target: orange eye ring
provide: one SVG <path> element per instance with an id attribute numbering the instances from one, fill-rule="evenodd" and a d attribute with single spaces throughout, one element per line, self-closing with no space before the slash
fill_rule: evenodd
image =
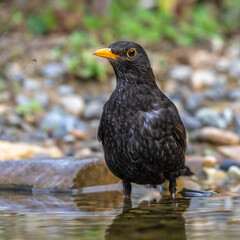
<path id="1" fill-rule="evenodd" d="M 127 56 L 130 58 L 132 58 L 136 56 L 136 52 L 137 53 L 135 48 L 130 48 L 127 52 Z"/>

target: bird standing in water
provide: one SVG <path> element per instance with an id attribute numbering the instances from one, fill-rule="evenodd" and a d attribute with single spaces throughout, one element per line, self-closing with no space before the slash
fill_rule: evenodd
<path id="1" fill-rule="evenodd" d="M 149 184 L 155 186 L 169 180 L 169 190 L 174 200 L 177 187 L 176 178 L 184 173 L 185 167 L 186 133 L 185 129 L 178 112 L 174 104 L 158 87 L 147 55 L 141 46 L 133 42 L 123 41 L 112 43 L 108 48 L 101 49 L 95 52 L 95 55 L 109 59 L 110 62 L 115 72 L 117 81 L 116 87 L 109 99 L 104 106 L 98 131 L 98 139 L 102 142 L 106 163 L 110 170 L 123 181 L 124 192 L 125 196 L 131 196 L 131 182 L 139 184 Z"/>

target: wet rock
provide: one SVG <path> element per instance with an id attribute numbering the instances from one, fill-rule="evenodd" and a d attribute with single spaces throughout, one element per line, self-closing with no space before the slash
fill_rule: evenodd
<path id="1" fill-rule="evenodd" d="M 233 122 L 234 118 L 234 114 L 232 110 L 233 109 L 227 108 L 225 108 L 220 114 L 220 115 L 225 121 L 227 125 L 229 125 Z"/>
<path id="2" fill-rule="evenodd" d="M 205 173 L 204 175 L 203 168 L 204 166 L 202 161 L 199 161 L 193 158 L 191 160 L 191 157 L 187 157 L 186 160 L 186 166 L 188 166 L 193 174 L 201 178 L 205 178 Z"/>
<path id="3" fill-rule="evenodd" d="M 214 101 L 218 101 L 218 100 L 226 98 L 227 94 L 227 89 L 225 85 L 226 84 L 215 84 L 215 85 L 208 89 L 203 92 L 204 97 L 207 99 Z"/>
<path id="4" fill-rule="evenodd" d="M 31 158 L 36 154 L 41 153 L 46 154 L 51 157 L 62 157 L 63 155 L 61 151 L 56 147 L 41 147 L 41 146 L 24 143 L 15 143 L 4 141 L 0 141 L 0 161 L 7 160 L 22 159 Z"/>
<path id="5" fill-rule="evenodd" d="M 227 122 L 224 118 L 219 115 L 216 111 L 210 108 L 203 108 L 199 110 L 198 110 L 196 114 L 197 118 L 200 120 L 203 125 L 212 126 L 220 128 L 226 128 L 228 123 Z"/>
<path id="6" fill-rule="evenodd" d="M 190 188 L 184 188 L 179 192 L 182 196 L 187 197 L 211 197 L 209 196 L 213 195 L 213 193 L 209 191 L 201 190 Z"/>
<path id="7" fill-rule="evenodd" d="M 196 129 L 200 129 L 202 125 L 200 121 L 195 117 L 193 116 L 189 116 L 191 115 L 181 113 L 180 115 L 184 125 L 188 131 L 191 131 Z"/>
<path id="8" fill-rule="evenodd" d="M 239 182 L 240 180 L 240 168 L 236 166 L 231 166 L 228 170 L 227 174 L 228 178 L 229 181 L 232 182 Z"/>
<path id="9" fill-rule="evenodd" d="M 239 142 L 239 136 L 229 131 L 223 130 L 217 128 L 211 127 L 205 127 L 200 130 L 200 137 L 202 140 L 217 144 L 227 145 L 231 145 L 238 144 Z"/>
<path id="10" fill-rule="evenodd" d="M 74 129 L 78 129 L 82 131 L 87 133 L 88 129 L 86 125 L 76 117 L 65 113 L 61 110 L 55 109 L 47 114 L 44 118 L 40 124 L 40 128 L 46 131 L 51 133 L 53 137 L 62 138 L 67 134 Z"/>
<path id="11" fill-rule="evenodd" d="M 188 111 L 193 112 L 197 111 L 196 110 L 204 105 L 204 98 L 202 94 L 200 93 L 192 93 L 188 98 L 186 102 L 185 103 L 185 107 Z"/>
<path id="12" fill-rule="evenodd" d="M 169 74 L 169 78 L 172 79 L 177 80 L 181 82 L 189 82 L 191 78 L 192 72 L 191 67 L 184 65 L 177 65 L 179 66 L 175 66 L 170 70 Z"/>
<path id="13" fill-rule="evenodd" d="M 77 95 L 66 95 L 68 96 L 63 96 L 60 101 L 60 103 L 66 111 L 72 114 L 79 116 L 83 111 L 85 107 L 85 103 L 82 97 Z"/>
<path id="14" fill-rule="evenodd" d="M 240 162 L 232 159 L 226 159 L 221 163 L 220 168 L 225 171 L 229 171 L 227 170 L 232 166 L 236 166 L 240 168 Z"/>
<path id="15" fill-rule="evenodd" d="M 214 72 L 215 71 L 209 70 L 197 70 L 193 73 L 191 82 L 194 89 L 196 90 L 200 90 L 207 86 L 211 86 L 215 84 L 217 82 L 217 78 Z"/>
<path id="16" fill-rule="evenodd" d="M 230 65 L 228 71 L 229 71 L 229 75 L 233 77 L 239 78 L 240 74 L 240 59 L 237 59 L 233 61 Z"/>
<path id="17" fill-rule="evenodd" d="M 90 102 L 89 102 L 84 110 L 83 115 L 84 118 L 89 119 L 99 119 L 101 116 L 103 108 L 104 102 L 100 100 L 95 100 Z"/>
<path id="18" fill-rule="evenodd" d="M 60 86 L 59 86 L 57 90 L 58 94 L 63 96 L 66 95 L 70 95 L 74 93 L 74 90 L 71 86 L 67 85 L 62 85 Z"/>
<path id="19" fill-rule="evenodd" d="M 45 77 L 50 78 L 58 78 L 63 77 L 63 76 L 66 72 L 66 67 L 63 63 L 59 62 L 54 62 L 50 63 L 44 66 L 42 70 L 42 73 Z"/>
<path id="20" fill-rule="evenodd" d="M 236 160 L 240 162 L 240 146 L 238 145 L 234 146 L 221 146 L 217 147 L 217 149 L 220 153 L 229 158 Z"/>
<path id="21" fill-rule="evenodd" d="M 89 158 L 87 159 L 59 159 L 29 160 L 7 161 L 0 162 L 0 170 L 2 174 L 0 176 L 0 187 L 7 189 L 12 187 L 19 188 L 24 187 L 34 191 L 65 192 L 80 192 L 83 188 L 118 183 L 119 179 L 114 176 L 107 167 L 103 159 L 95 158 Z"/>

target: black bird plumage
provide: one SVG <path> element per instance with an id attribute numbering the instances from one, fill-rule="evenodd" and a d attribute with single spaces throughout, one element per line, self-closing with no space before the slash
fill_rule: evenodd
<path id="1" fill-rule="evenodd" d="M 169 180 L 169 189 L 173 199 L 175 197 L 176 187 L 176 178 L 183 174 L 185 167 L 186 133 L 185 129 L 178 112 L 174 104 L 158 87 L 147 55 L 142 47 L 134 42 L 122 41 L 111 44 L 108 48 L 96 51 L 94 54 L 102 57 L 108 58 L 115 72 L 117 81 L 116 87 L 111 96 L 104 106 L 102 115 L 98 131 L 98 138 L 102 143 L 106 162 L 110 170 L 118 177 L 123 180 L 124 192 L 126 196 L 131 195 L 131 183 L 157 185 Z"/>

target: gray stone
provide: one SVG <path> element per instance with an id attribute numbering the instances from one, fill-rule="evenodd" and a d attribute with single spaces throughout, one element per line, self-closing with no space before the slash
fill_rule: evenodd
<path id="1" fill-rule="evenodd" d="M 39 91 L 34 94 L 34 99 L 38 102 L 44 107 L 46 107 L 48 105 L 49 101 L 49 97 L 47 93 L 43 91 Z"/>
<path id="2" fill-rule="evenodd" d="M 188 115 L 189 114 L 180 114 L 182 120 L 184 125 L 188 131 L 189 131 L 201 128 L 202 124 L 201 123 L 196 117 Z"/>
<path id="3" fill-rule="evenodd" d="M 23 81 L 25 77 L 21 67 L 18 63 L 10 63 L 6 65 L 5 73 L 8 79 L 16 81 L 21 82 Z"/>
<path id="4" fill-rule="evenodd" d="M 28 78 L 26 78 L 25 80 L 24 78 L 23 85 L 24 90 L 29 91 L 33 91 L 40 90 L 42 86 L 41 82 L 39 80 Z"/>
<path id="5" fill-rule="evenodd" d="M 85 103 L 82 97 L 77 95 L 66 95 L 68 96 L 64 96 L 60 99 L 60 103 L 66 111 L 70 113 L 78 116 L 79 115 L 82 113 L 85 107 Z"/>
<path id="6" fill-rule="evenodd" d="M 42 70 L 42 74 L 46 77 L 49 78 L 59 78 L 63 76 L 66 72 L 66 67 L 63 63 L 59 62 L 53 62 L 51 63 L 50 63 L 44 66 Z"/>
<path id="7" fill-rule="evenodd" d="M 16 103 L 19 105 L 27 106 L 29 104 L 30 100 L 29 98 L 23 95 L 17 95 L 16 98 Z"/>
<path id="8" fill-rule="evenodd" d="M 228 72 L 229 70 L 229 75 L 233 77 L 239 78 L 240 74 L 240 59 L 237 59 L 233 61 L 229 67 Z"/>
<path id="9" fill-rule="evenodd" d="M 208 108 L 203 108 L 199 110 L 198 110 L 196 114 L 197 118 L 200 120 L 203 125 L 212 126 L 214 126 L 220 128 L 226 128 L 228 123 L 227 123 L 225 119 L 218 114 L 215 110 Z"/>
<path id="10" fill-rule="evenodd" d="M 234 113 L 233 113 L 232 109 L 228 108 L 225 108 L 221 113 L 220 115 L 225 121 L 227 125 L 230 125 L 233 121 L 234 117 Z"/>
<path id="11" fill-rule="evenodd" d="M 63 96 L 64 95 L 70 95 L 74 93 L 74 90 L 71 86 L 67 85 L 62 85 L 60 86 L 59 86 L 57 90 L 58 94 Z"/>
<path id="12" fill-rule="evenodd" d="M 227 89 L 225 85 L 226 84 L 215 84 L 215 85 L 208 89 L 204 91 L 203 95 L 208 99 L 214 101 L 218 101 L 218 100 L 226 98 L 227 94 Z"/>
<path id="13" fill-rule="evenodd" d="M 96 119 L 101 117 L 103 107 L 104 103 L 102 101 L 98 100 L 94 100 L 87 104 L 87 105 L 83 113 L 83 117 L 87 119 Z"/>
<path id="14" fill-rule="evenodd" d="M 234 90 L 230 91 L 228 96 L 229 100 L 233 101 L 238 100 L 240 99 L 240 88 L 235 88 L 237 89 L 232 89 Z"/>
<path id="15" fill-rule="evenodd" d="M 192 72 L 191 67 L 184 65 L 177 65 L 179 66 L 175 66 L 170 70 L 169 74 L 169 78 L 172 79 L 177 80 L 183 82 L 189 82 L 191 78 L 192 74 Z"/>
<path id="16" fill-rule="evenodd" d="M 231 63 L 230 59 L 223 57 L 221 58 L 220 58 L 216 64 L 216 69 L 221 72 L 227 72 L 229 68 Z"/>
<path id="17" fill-rule="evenodd" d="M 228 159 L 226 159 L 221 163 L 220 168 L 225 171 L 229 171 L 228 170 L 231 166 L 235 166 L 240 167 L 240 162 L 232 159 L 226 158 Z"/>
<path id="18" fill-rule="evenodd" d="M 79 129 L 87 133 L 88 129 L 86 125 L 76 117 L 65 113 L 62 111 L 57 109 L 50 112 L 45 116 L 40 125 L 40 128 L 46 131 L 48 131 L 52 133 L 53 137 L 57 137 L 62 138 L 72 130 L 75 129 Z"/>
<path id="19" fill-rule="evenodd" d="M 190 95 L 185 103 L 185 107 L 188 111 L 193 112 L 197 111 L 196 110 L 204 105 L 204 99 L 202 94 L 200 93 L 194 93 Z"/>

